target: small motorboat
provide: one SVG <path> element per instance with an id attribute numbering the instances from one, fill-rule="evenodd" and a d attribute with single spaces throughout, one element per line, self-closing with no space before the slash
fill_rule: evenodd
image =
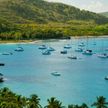
<path id="1" fill-rule="evenodd" d="M 83 52 L 83 49 L 81 48 L 77 48 L 79 49 L 75 49 L 75 52 Z"/>
<path id="2" fill-rule="evenodd" d="M 88 50 L 90 49 L 86 50 L 81 54 L 88 55 L 93 55 L 93 54 L 92 50 Z"/>
<path id="3" fill-rule="evenodd" d="M 48 50 L 44 50 L 46 51 L 42 52 L 43 55 L 50 55 L 52 53 Z"/>
<path id="4" fill-rule="evenodd" d="M 0 83 L 3 82 L 4 82 L 3 74 L 0 73 Z"/>
<path id="5" fill-rule="evenodd" d="M 67 54 L 67 50 L 63 50 L 59 53 L 63 54 Z"/>
<path id="6" fill-rule="evenodd" d="M 61 76 L 61 74 L 57 72 L 52 72 L 51 75 L 56 76 Z"/>
<path id="7" fill-rule="evenodd" d="M 17 47 L 15 50 L 15 51 L 20 52 L 24 51 L 25 50 L 21 47 Z"/>
<path id="8" fill-rule="evenodd" d="M 107 76 L 103 79 L 108 80 L 108 76 Z"/>
<path id="9" fill-rule="evenodd" d="M 11 52 L 6 52 L 2 53 L 2 55 L 13 55 L 13 53 Z"/>
<path id="10" fill-rule="evenodd" d="M 76 61 L 77 57 L 75 56 L 68 56 L 69 59 L 75 59 Z"/>
<path id="11" fill-rule="evenodd" d="M 55 51 L 55 49 L 51 47 L 48 47 L 47 50 L 50 51 Z"/>
<path id="12" fill-rule="evenodd" d="M 68 44 L 63 47 L 66 49 L 70 49 L 72 47 L 70 46 L 72 45 Z"/>
<path id="13" fill-rule="evenodd" d="M 42 49 L 41 50 L 47 49 L 47 46 L 45 45 L 40 45 L 38 49 Z"/>
<path id="14" fill-rule="evenodd" d="M 108 55 L 105 53 L 101 53 L 103 54 L 99 54 L 98 57 L 101 58 L 108 58 Z"/>

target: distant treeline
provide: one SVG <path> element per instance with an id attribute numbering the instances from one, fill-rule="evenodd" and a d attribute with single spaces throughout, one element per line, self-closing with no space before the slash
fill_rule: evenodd
<path id="1" fill-rule="evenodd" d="M 108 108 L 108 102 L 106 102 L 106 98 L 102 96 L 97 97 L 97 100 L 93 103 L 92 103 L 90 107 L 89 106 L 85 103 L 84 103 L 81 105 L 76 104 L 75 106 L 75 104 L 71 104 L 67 106 L 63 105 L 63 103 L 58 100 L 54 97 L 51 97 L 51 98 L 47 100 L 47 105 L 46 105 L 43 107 L 40 103 L 40 98 L 35 94 L 33 94 L 29 97 L 28 98 L 24 96 L 22 96 L 12 92 L 12 91 L 5 87 L 6 88 L 1 88 L 0 91 L 0 108 L 91 108 L 91 107 L 96 108 Z"/>
<path id="2" fill-rule="evenodd" d="M 21 40 L 38 39 L 51 39 L 49 38 L 53 39 L 64 38 L 71 36 L 92 36 L 96 35 L 94 36 L 104 35 L 108 35 L 108 24 L 101 25 L 97 25 L 94 21 L 87 21 L 89 22 L 81 21 L 69 21 L 65 23 L 50 22 L 46 24 L 35 24 L 37 23 L 29 24 L 18 24 L 10 23 L 7 21 L 4 20 L 0 22 L 0 39 L 3 40 Z"/>

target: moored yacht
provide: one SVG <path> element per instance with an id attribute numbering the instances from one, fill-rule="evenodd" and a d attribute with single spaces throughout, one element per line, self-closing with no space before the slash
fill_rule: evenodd
<path id="1" fill-rule="evenodd" d="M 15 51 L 20 52 L 24 51 L 25 50 L 21 47 L 17 47 L 15 50 Z"/>
<path id="2" fill-rule="evenodd" d="M 108 55 L 106 53 L 102 53 L 97 56 L 100 58 L 108 58 Z"/>
<path id="3" fill-rule="evenodd" d="M 40 49 L 42 50 L 47 49 L 47 46 L 45 45 L 40 45 L 39 48 Z"/>
<path id="4" fill-rule="evenodd" d="M 86 50 L 81 54 L 88 55 L 93 55 L 93 54 L 92 50 L 86 49 L 88 50 Z"/>
<path id="5" fill-rule="evenodd" d="M 83 52 L 83 49 L 82 48 L 79 48 L 75 49 L 75 52 Z"/>
<path id="6" fill-rule="evenodd" d="M 77 57 L 75 56 L 68 56 L 69 59 L 77 59 Z"/>
<path id="7" fill-rule="evenodd" d="M 3 52 L 2 55 L 13 55 L 13 53 L 11 52 Z"/>
<path id="8" fill-rule="evenodd" d="M 72 47 L 70 46 L 72 45 L 68 44 L 63 47 L 66 49 L 70 49 Z"/>
<path id="9" fill-rule="evenodd" d="M 48 50 L 45 50 L 41 53 L 44 55 L 50 55 L 52 53 Z"/>
<path id="10" fill-rule="evenodd" d="M 61 74 L 57 72 L 52 72 L 51 75 L 56 76 L 61 76 Z"/>
<path id="11" fill-rule="evenodd" d="M 63 54 L 67 54 L 67 50 L 63 50 L 59 53 Z"/>

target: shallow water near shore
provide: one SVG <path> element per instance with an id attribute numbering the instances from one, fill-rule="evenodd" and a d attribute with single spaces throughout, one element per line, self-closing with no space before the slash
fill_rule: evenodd
<path id="1" fill-rule="evenodd" d="M 81 39 L 63 40 L 51 41 L 43 42 L 43 43 L 56 49 L 56 51 L 52 52 L 51 55 L 42 55 L 42 51 L 38 49 L 38 48 L 40 44 L 42 43 L 31 44 L 21 44 L 20 46 L 24 48 L 24 52 L 15 52 L 14 49 L 19 46 L 17 45 L 19 44 L 1 44 L 0 47 L 0 53 L 5 52 L 11 52 L 14 54 L 12 55 L 0 55 L 0 62 L 5 63 L 5 67 L 0 67 L 0 73 L 3 73 L 6 79 L 5 83 L 0 84 L 0 88 L 4 87 L 8 87 L 15 92 L 19 94 L 29 97 L 31 93 L 32 94 L 37 94 L 41 99 L 41 104 L 46 105 L 47 103 L 47 99 L 53 96 L 62 101 L 64 105 L 71 104 L 80 104 L 84 102 L 90 105 L 91 104 L 96 100 L 96 96 L 104 96 L 108 99 L 108 81 L 104 80 L 104 77 L 108 75 L 108 59 L 102 59 L 97 57 L 97 54 L 102 53 L 104 48 L 108 48 L 108 38 L 90 38 L 87 43 L 87 39 Z M 92 56 L 83 55 L 82 53 L 73 51 L 79 46 L 77 45 L 81 43 L 81 42 L 85 43 L 85 50 L 87 45 L 88 49 L 92 49 L 94 53 Z M 61 55 L 60 52 L 66 44 L 72 44 L 72 49 L 68 49 L 68 54 L 64 55 Z M 79 58 L 76 60 L 71 60 L 67 58 L 71 53 L 77 56 Z M 56 77 L 51 75 L 51 73 L 56 71 L 58 72 L 62 75 L 58 77 Z M 108 51 L 104 51 L 105 52 L 108 54 Z"/>

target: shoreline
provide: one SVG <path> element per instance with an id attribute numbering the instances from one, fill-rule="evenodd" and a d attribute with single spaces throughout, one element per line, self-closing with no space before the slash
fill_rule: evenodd
<path id="1" fill-rule="evenodd" d="M 13 40 L 7 40 L 3 41 L 5 40 L 1 41 L 0 40 L 0 44 L 20 44 L 18 43 L 23 44 L 31 44 L 40 43 L 44 41 L 48 41 L 49 40 L 49 41 L 62 40 L 67 40 L 69 39 L 47 39 L 43 40 L 41 39 L 37 39 L 35 40 L 15 40 L 17 41 Z M 76 39 L 81 39 L 84 38 L 82 39 L 86 38 L 84 39 L 89 38 L 108 38 L 108 35 L 103 35 L 105 36 L 70 36 L 72 40 L 73 38 Z"/>

